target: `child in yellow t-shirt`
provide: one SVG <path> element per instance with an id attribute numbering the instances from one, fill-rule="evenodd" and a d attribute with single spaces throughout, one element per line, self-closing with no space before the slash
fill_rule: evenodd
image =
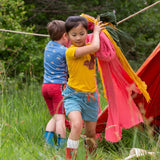
<path id="1" fill-rule="evenodd" d="M 86 142 L 86 146 L 91 154 L 96 147 L 96 141 L 95 143 L 96 135 L 96 124 L 98 112 L 99 106 L 98 108 L 98 103 L 96 90 L 95 73 L 95 62 L 94 53 L 99 49 L 100 45 L 99 32 L 104 29 L 104 25 L 99 22 L 95 21 L 94 29 L 93 34 L 93 40 L 91 44 L 87 45 L 86 42 L 88 23 L 86 18 L 79 16 L 71 16 L 67 18 L 65 25 L 67 34 L 70 40 L 72 45 L 67 49 L 66 54 L 66 59 L 68 68 L 68 72 L 69 76 L 67 85 L 66 89 L 62 92 L 63 98 L 63 102 L 66 114 L 71 122 L 71 131 L 68 138 L 67 142 L 66 155 L 66 159 L 69 160 L 76 157 L 76 152 L 79 145 L 79 140 L 83 125 L 82 120 L 84 121 L 85 132 L 86 138 L 87 136 Z"/>

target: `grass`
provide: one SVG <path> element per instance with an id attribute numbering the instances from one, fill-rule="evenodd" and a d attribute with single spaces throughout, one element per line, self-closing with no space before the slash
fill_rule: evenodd
<path id="1" fill-rule="evenodd" d="M 51 118 L 43 98 L 41 94 L 41 84 L 36 83 L 36 82 L 29 85 L 27 84 L 23 84 L 19 85 L 14 81 L 10 84 L 5 84 L 1 81 L 0 104 L 1 108 L 0 109 L 0 159 L 3 160 L 52 160 L 54 155 L 59 155 L 64 158 L 65 156 L 65 148 L 58 151 L 52 148 L 47 147 L 44 142 L 43 136 L 46 125 L 49 119 Z M 154 129 L 148 126 L 144 129 L 143 127 L 135 127 L 127 130 L 123 130 L 122 140 L 117 143 L 113 143 L 107 142 L 103 137 L 102 141 L 97 141 L 98 145 L 97 154 L 97 158 L 94 160 L 99 160 L 101 156 L 105 160 L 111 160 L 122 159 L 128 156 L 131 148 L 141 148 L 150 151 L 156 152 L 156 156 L 150 156 L 140 157 L 139 160 L 156 160 L 160 159 L 160 153 L 158 138 L 158 133 L 154 136 L 151 134 Z M 84 160 L 85 152 L 82 138 L 80 140 L 80 146 L 78 150 L 78 155 L 77 160 Z M 100 99 L 103 109 L 106 104 L 103 97 L 100 93 Z M 88 160 L 94 159 L 89 157 Z M 104 133 L 102 133 L 102 134 L 104 138 Z M 67 134 L 70 132 L 68 130 Z M 133 160 L 137 158 L 133 158 Z"/>

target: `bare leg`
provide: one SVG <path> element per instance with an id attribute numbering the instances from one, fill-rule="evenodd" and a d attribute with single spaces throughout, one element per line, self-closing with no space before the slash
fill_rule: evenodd
<path id="1" fill-rule="evenodd" d="M 96 148 L 97 147 L 96 142 L 96 122 L 86 121 L 84 122 L 85 126 L 85 130 L 86 140 L 85 139 L 86 145 L 85 143 L 86 148 L 90 154 L 95 154 Z"/>
<path id="2" fill-rule="evenodd" d="M 47 143 L 50 147 L 50 145 L 53 146 L 54 146 L 54 139 L 53 141 L 54 137 L 55 132 L 54 134 L 56 127 L 56 125 L 55 120 L 53 115 L 52 117 L 49 121 L 46 127 L 46 130 L 44 134 L 46 145 Z"/>
<path id="3" fill-rule="evenodd" d="M 46 131 L 53 132 L 55 132 L 56 128 L 56 124 L 54 116 L 52 116 L 52 117 L 48 123 L 46 127 Z"/>
<path id="4" fill-rule="evenodd" d="M 82 119 L 81 112 L 79 111 L 73 111 L 69 113 L 68 117 L 71 123 L 71 131 L 69 135 L 69 139 L 75 140 L 79 140 L 81 132 L 82 132 Z"/>
<path id="5" fill-rule="evenodd" d="M 71 133 L 70 131 L 69 137 L 67 141 L 66 156 L 66 160 L 75 160 L 77 155 L 77 150 L 79 145 L 79 141 L 80 135 L 82 131 L 82 119 L 81 112 L 79 111 L 73 111 L 69 113 L 68 116 L 69 119 L 71 123 Z"/>
<path id="6" fill-rule="evenodd" d="M 65 119 L 65 115 L 63 114 L 55 114 L 56 129 L 57 136 L 59 133 L 61 136 L 61 138 L 65 138 L 66 136 L 66 132 Z"/>

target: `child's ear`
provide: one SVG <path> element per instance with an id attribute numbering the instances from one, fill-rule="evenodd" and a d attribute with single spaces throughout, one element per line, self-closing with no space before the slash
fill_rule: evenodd
<path id="1" fill-rule="evenodd" d="M 63 34 L 63 38 L 65 38 L 63 39 L 68 38 L 68 36 L 66 32 Z"/>
<path id="2" fill-rule="evenodd" d="M 64 33 L 64 37 L 68 39 L 69 40 L 70 39 L 68 34 L 66 33 Z"/>
<path id="3" fill-rule="evenodd" d="M 66 37 L 67 35 L 66 31 L 63 35 L 64 36 Z"/>

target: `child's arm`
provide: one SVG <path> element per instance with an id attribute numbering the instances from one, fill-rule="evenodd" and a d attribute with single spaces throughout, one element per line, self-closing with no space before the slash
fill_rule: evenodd
<path id="1" fill-rule="evenodd" d="M 100 41 L 99 34 L 102 29 L 104 29 L 104 24 L 101 24 L 101 22 L 98 22 L 96 25 L 97 20 L 95 20 L 93 35 L 93 39 L 91 44 L 89 45 L 84 46 L 82 47 L 78 47 L 75 52 L 74 56 L 77 57 L 79 57 L 87 54 L 96 52 L 99 48 L 100 46 Z"/>

